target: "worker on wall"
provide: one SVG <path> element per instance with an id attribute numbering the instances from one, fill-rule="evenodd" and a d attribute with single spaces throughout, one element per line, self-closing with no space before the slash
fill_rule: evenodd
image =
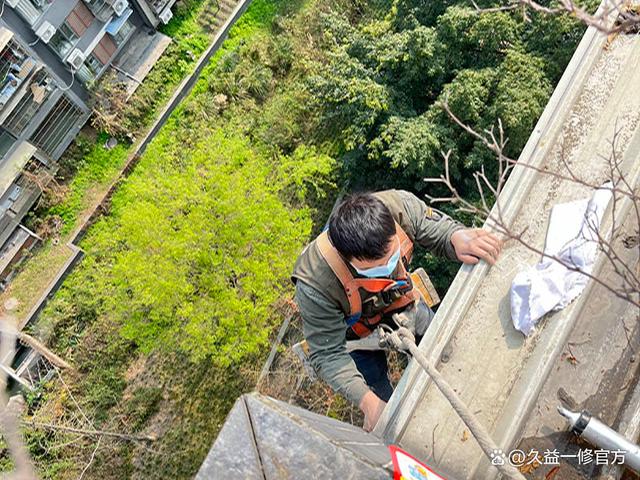
<path id="1" fill-rule="evenodd" d="M 386 353 L 381 350 L 356 350 L 349 353 L 346 347 L 347 341 L 368 336 L 382 322 L 392 325 L 391 314 L 403 311 L 411 322 L 410 327 L 418 337 L 424 334 L 434 314 L 413 286 L 407 271 L 414 242 L 426 248 L 432 253 L 473 265 L 481 259 L 493 265 L 500 253 L 501 243 L 495 236 L 481 229 L 468 229 L 445 215 L 431 209 L 414 195 L 405 191 L 390 190 L 374 193 L 358 193 L 347 196 L 334 210 L 329 220 L 328 228 L 305 249 L 295 264 L 293 278 L 296 285 L 296 299 L 303 321 L 303 330 L 309 349 L 310 361 L 317 373 L 335 390 L 360 407 L 365 416 L 364 429 L 372 430 L 393 390 L 389 380 Z"/>

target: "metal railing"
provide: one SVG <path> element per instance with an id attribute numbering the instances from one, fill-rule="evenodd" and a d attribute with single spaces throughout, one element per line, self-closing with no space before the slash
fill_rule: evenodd
<path id="1" fill-rule="evenodd" d="M 85 3 L 96 18 L 102 22 L 106 22 L 114 15 L 114 11 L 110 3 L 104 0 L 84 0 Z"/>
<path id="2" fill-rule="evenodd" d="M 55 84 L 45 70 L 39 70 L 33 76 L 25 92 L 3 123 L 4 127 L 15 135 L 18 136 L 33 118 L 55 88 Z"/>
<path id="3" fill-rule="evenodd" d="M 58 147 L 74 127 L 78 127 L 78 124 L 82 116 L 82 110 L 71 102 L 67 96 L 63 95 L 56 104 L 33 134 L 29 141 L 50 157 L 53 157 Z"/>
<path id="4" fill-rule="evenodd" d="M 20 16 L 24 18 L 30 25 L 34 25 L 39 18 L 52 1 L 23 0 L 19 0 L 19 1 L 14 9 L 18 12 Z"/>
<path id="5" fill-rule="evenodd" d="M 29 57 L 16 41 L 11 39 L 0 52 L 0 107 L 4 106 L 33 69 L 36 63 L 31 57 Z"/>

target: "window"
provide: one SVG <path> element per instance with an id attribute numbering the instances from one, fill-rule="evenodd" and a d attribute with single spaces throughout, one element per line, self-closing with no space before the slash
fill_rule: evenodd
<path id="1" fill-rule="evenodd" d="M 61 58 L 65 57 L 95 19 L 93 15 L 81 0 L 76 5 L 67 17 L 62 25 L 58 29 L 48 44 L 58 53 Z"/>
<path id="2" fill-rule="evenodd" d="M 14 144 L 16 139 L 10 133 L 3 129 L 0 129 L 0 158 L 4 157 L 8 152 Z"/>
<path id="3" fill-rule="evenodd" d="M 93 14 L 102 21 L 107 21 L 111 16 L 113 14 L 111 5 L 104 0 L 87 0 L 87 4 L 89 5 L 89 8 Z"/>
<path id="4" fill-rule="evenodd" d="M 49 5 L 53 3 L 53 0 L 29 0 L 29 3 L 35 7 L 40 13 L 44 12 L 44 11 Z"/>
<path id="5" fill-rule="evenodd" d="M 76 74 L 81 81 L 85 84 L 95 79 L 102 70 L 104 66 L 100 61 L 92 52 L 87 58 L 82 66 Z"/>
<path id="6" fill-rule="evenodd" d="M 92 53 L 91 53 L 86 60 L 86 64 L 93 74 L 95 76 L 101 71 L 104 66 L 104 64 Z"/>
<path id="7" fill-rule="evenodd" d="M 130 34 L 134 27 L 128 19 L 126 22 L 124 22 L 118 31 L 113 37 L 113 39 L 116 43 L 116 45 L 122 45 L 129 36 L 129 32 Z"/>
<path id="8" fill-rule="evenodd" d="M 20 72 L 23 64 L 28 57 L 25 53 L 14 40 L 10 40 L 5 47 L 0 53 L 0 80 L 4 81 L 9 74 Z"/>
<path id="9" fill-rule="evenodd" d="M 43 69 L 36 72 L 32 78 L 25 93 L 12 111 L 4 121 L 4 126 L 13 134 L 18 136 L 34 117 L 51 93 L 55 88 L 55 84 L 49 75 Z"/>
<path id="10" fill-rule="evenodd" d="M 87 66 L 86 63 L 83 63 L 80 68 L 76 71 L 76 77 L 81 83 L 86 84 L 94 80 L 94 76 L 91 71 Z"/>
<path id="11" fill-rule="evenodd" d="M 65 21 L 58 29 L 50 41 L 49 44 L 60 57 L 64 58 L 74 45 L 75 45 L 79 38 Z"/>
<path id="12" fill-rule="evenodd" d="M 35 61 L 26 55 L 22 49 L 11 39 L 0 53 L 0 109 L 6 105 L 17 91 L 33 69 Z"/>
<path id="13" fill-rule="evenodd" d="M 88 5 L 91 10 L 99 10 L 108 5 L 105 0 L 87 0 Z"/>
<path id="14" fill-rule="evenodd" d="M 16 3 L 14 8 L 30 25 L 34 25 L 35 23 L 42 14 L 53 2 L 53 0 L 21 0 Z"/>
<path id="15" fill-rule="evenodd" d="M 130 33 L 134 28 L 134 27 L 129 20 L 126 20 L 117 32 L 113 37 L 114 40 L 117 45 L 121 45 L 127 38 Z"/>
<path id="16" fill-rule="evenodd" d="M 109 34 L 105 34 L 86 59 L 83 65 L 77 72 L 81 81 L 86 83 L 96 78 L 102 71 L 107 63 L 108 64 L 117 49 L 117 46 L 112 38 Z"/>

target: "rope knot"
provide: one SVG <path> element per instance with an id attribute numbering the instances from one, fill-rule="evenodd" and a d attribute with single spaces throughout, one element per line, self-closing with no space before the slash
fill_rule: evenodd
<path id="1" fill-rule="evenodd" d="M 406 350 L 405 346 L 397 331 L 392 329 L 387 325 L 380 325 L 378 328 L 380 340 L 380 346 L 383 348 L 387 348 L 393 350 L 401 351 Z"/>
<path id="2" fill-rule="evenodd" d="M 415 344 L 415 337 L 413 333 L 407 328 L 402 326 L 397 329 L 397 333 L 403 344 L 408 351 L 409 348 L 408 346 L 411 342 L 411 344 Z"/>

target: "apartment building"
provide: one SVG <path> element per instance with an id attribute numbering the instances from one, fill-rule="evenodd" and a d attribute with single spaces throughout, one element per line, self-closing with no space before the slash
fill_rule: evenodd
<path id="1" fill-rule="evenodd" d="M 44 183 L 56 169 L 56 162 L 78 133 L 90 115 L 89 101 L 89 85 L 112 67 L 125 77 L 139 83 L 169 42 L 168 38 L 154 30 L 159 22 L 169 22 L 173 0 L 0 0 L 0 289 L 4 286 L 13 268 L 28 249 L 36 243 L 37 237 L 20 224 L 41 194 Z"/>

